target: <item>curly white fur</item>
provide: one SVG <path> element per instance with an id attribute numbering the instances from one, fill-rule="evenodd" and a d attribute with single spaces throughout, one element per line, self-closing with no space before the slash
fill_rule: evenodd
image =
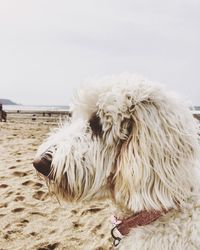
<path id="1" fill-rule="evenodd" d="M 198 172 L 200 149 L 198 138 L 198 127 L 190 111 L 179 98 L 168 92 L 162 87 L 155 85 L 148 81 L 134 76 L 123 76 L 107 78 L 82 88 L 74 99 L 73 104 L 73 116 L 71 120 L 53 132 L 41 146 L 37 153 L 37 157 L 51 148 L 53 157 L 52 164 L 53 180 L 49 180 L 49 190 L 68 201 L 73 201 L 106 198 L 112 198 L 116 204 L 127 211 L 136 212 L 153 209 L 157 210 L 175 208 L 169 214 L 148 226 L 133 229 L 120 245 L 120 249 L 199 249 L 200 243 L 200 202 L 195 190 L 199 187 Z"/>

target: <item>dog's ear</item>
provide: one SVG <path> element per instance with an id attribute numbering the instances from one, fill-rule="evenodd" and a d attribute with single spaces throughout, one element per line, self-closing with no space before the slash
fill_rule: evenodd
<path id="1" fill-rule="evenodd" d="M 131 127 L 129 136 L 122 145 L 120 153 L 117 159 L 115 179 L 115 186 L 114 191 L 116 202 L 123 204 L 130 209 L 137 211 L 143 209 L 158 209 L 174 207 L 182 204 L 189 194 L 191 186 L 195 178 L 194 173 L 195 165 L 199 152 L 199 148 L 197 127 L 190 111 L 178 101 L 170 96 L 168 98 L 165 94 L 157 97 L 153 96 L 150 98 L 144 99 L 132 105 L 130 112 L 131 114 Z"/>
<path id="2" fill-rule="evenodd" d="M 96 112 L 92 114 L 89 120 L 89 125 L 92 131 L 95 136 L 102 136 L 103 131 L 102 130 L 102 125 L 99 117 Z"/>

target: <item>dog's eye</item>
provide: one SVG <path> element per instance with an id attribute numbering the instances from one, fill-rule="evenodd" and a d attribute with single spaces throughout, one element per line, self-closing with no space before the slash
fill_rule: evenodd
<path id="1" fill-rule="evenodd" d="M 99 136 L 103 135 L 102 134 L 102 127 L 99 116 L 95 113 L 91 116 L 91 117 L 89 121 L 89 124 L 92 130 L 94 135 Z"/>

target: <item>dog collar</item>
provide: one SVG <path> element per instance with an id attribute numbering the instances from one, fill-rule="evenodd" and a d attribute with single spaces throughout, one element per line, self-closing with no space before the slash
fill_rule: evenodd
<path id="1" fill-rule="evenodd" d="M 172 209 L 168 210 L 163 209 L 162 211 L 158 211 L 154 210 L 148 211 L 145 210 L 131 216 L 127 218 L 120 220 L 122 219 L 117 219 L 115 216 L 112 221 L 112 222 L 114 225 L 114 226 L 111 231 L 111 234 L 114 240 L 113 244 L 115 247 L 118 246 L 121 240 L 121 236 L 123 236 L 127 235 L 130 231 L 130 230 L 139 226 L 144 226 L 149 224 L 160 218 L 162 216 L 171 210 Z"/>

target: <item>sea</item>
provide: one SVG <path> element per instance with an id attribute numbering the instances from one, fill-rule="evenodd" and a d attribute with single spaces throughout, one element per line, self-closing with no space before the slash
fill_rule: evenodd
<path id="1" fill-rule="evenodd" d="M 25 111 L 23 110 L 27 111 L 31 110 L 38 111 L 47 111 L 45 110 L 52 111 L 64 111 L 69 110 L 69 106 L 57 105 L 3 105 L 3 110 L 8 111 L 16 111 L 18 110 Z"/>

